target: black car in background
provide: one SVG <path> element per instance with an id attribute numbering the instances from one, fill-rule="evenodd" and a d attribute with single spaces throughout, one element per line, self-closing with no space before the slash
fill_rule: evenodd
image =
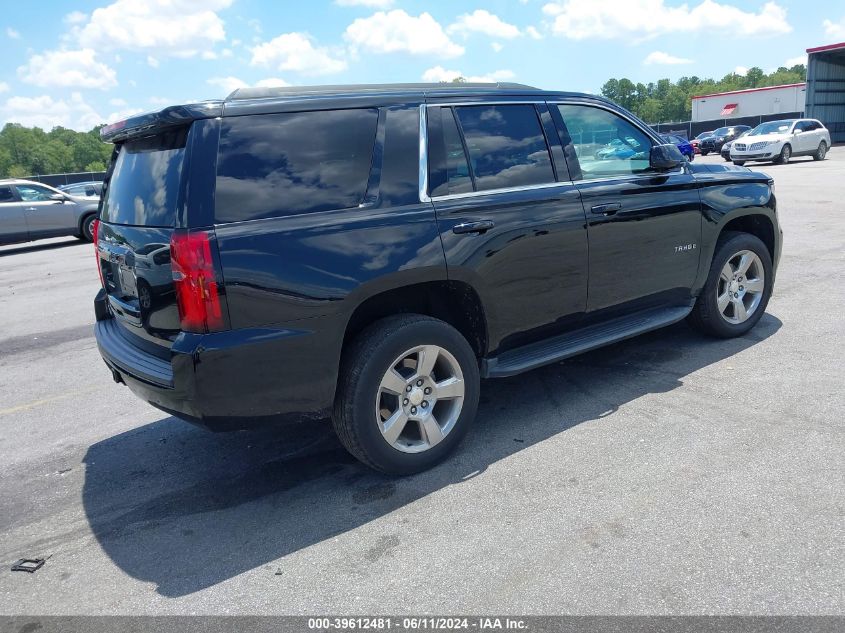
<path id="1" fill-rule="evenodd" d="M 705 156 L 712 152 L 719 153 L 725 142 L 732 141 L 739 137 L 743 133 L 751 129 L 751 127 L 746 125 L 735 125 L 716 129 L 712 135 L 701 140 L 699 145 L 700 153 Z"/>
<path id="2" fill-rule="evenodd" d="M 510 376 L 685 319 L 705 333 L 725 338 L 743 335 L 763 316 L 773 285 L 782 242 L 771 181 L 766 175 L 735 166 L 693 165 L 635 116 L 602 98 L 574 93 L 544 91 L 516 84 L 424 84 L 241 89 L 224 100 L 172 107 L 102 128 L 101 138 L 118 146 L 106 177 L 95 255 L 103 286 L 95 299 L 96 341 L 113 378 L 156 407 L 214 430 L 239 429 L 291 419 L 331 420 L 343 445 L 365 464 L 384 472 L 404 475 L 431 467 L 455 449 L 476 416 L 482 379 Z M 625 158 L 594 151 L 616 140 L 632 149 Z"/>

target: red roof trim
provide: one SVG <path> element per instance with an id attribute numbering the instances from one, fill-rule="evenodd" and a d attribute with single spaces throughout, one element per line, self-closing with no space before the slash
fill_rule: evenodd
<path id="1" fill-rule="evenodd" d="M 841 42 L 843 43 L 832 44 L 813 48 L 809 48 L 805 50 L 808 54 L 813 53 L 836 50 L 838 49 L 845 48 L 845 42 Z"/>
<path id="2" fill-rule="evenodd" d="M 783 85 L 762 87 L 733 91 L 714 93 L 692 97 L 693 100 L 720 96 L 741 94 L 754 92 L 797 87 L 805 87 L 807 83 L 801 82 L 802 83 L 787 84 Z"/>

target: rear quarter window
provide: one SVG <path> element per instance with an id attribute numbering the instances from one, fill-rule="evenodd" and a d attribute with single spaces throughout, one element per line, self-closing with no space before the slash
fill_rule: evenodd
<path id="1" fill-rule="evenodd" d="M 364 200 L 370 171 L 378 117 L 377 109 L 350 109 L 243 116 L 224 118 L 221 127 L 217 176 L 215 221 L 224 223 L 356 207 Z"/>

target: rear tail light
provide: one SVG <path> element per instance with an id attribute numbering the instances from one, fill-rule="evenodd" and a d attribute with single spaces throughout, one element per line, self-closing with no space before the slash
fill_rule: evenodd
<path id="1" fill-rule="evenodd" d="M 102 267 L 99 252 L 98 240 L 99 236 L 100 220 L 95 218 L 92 224 L 92 240 L 95 252 L 97 270 L 102 287 L 105 287 Z"/>
<path id="2" fill-rule="evenodd" d="M 172 234 L 170 246 L 172 273 L 181 322 L 181 329 L 187 332 L 204 333 L 226 329 L 226 321 L 224 317 L 221 297 L 223 289 L 216 272 L 214 256 L 216 247 L 213 231 L 177 231 Z"/>

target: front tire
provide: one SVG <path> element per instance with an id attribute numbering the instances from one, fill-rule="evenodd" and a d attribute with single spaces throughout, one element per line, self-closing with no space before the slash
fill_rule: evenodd
<path id="1" fill-rule="evenodd" d="M 772 291 L 773 275 L 771 255 L 762 241 L 755 236 L 747 233 L 730 231 L 723 234 L 718 240 L 707 280 L 688 318 L 690 325 L 708 335 L 723 338 L 731 338 L 744 335 L 759 321 L 765 311 Z"/>
<path id="2" fill-rule="evenodd" d="M 733 164 L 739 166 L 743 166 L 745 165 L 745 161 L 739 160 L 732 160 Z"/>
<path id="3" fill-rule="evenodd" d="M 707 151 L 701 151 L 701 155 L 704 156 L 706 156 L 711 152 Z"/>
<path id="4" fill-rule="evenodd" d="M 475 354 L 466 339 L 454 328 L 445 322 L 426 316 L 410 314 L 394 316 L 377 321 L 357 336 L 344 352 L 333 413 L 334 428 L 342 444 L 353 456 L 372 468 L 390 475 L 407 475 L 427 470 L 441 461 L 456 448 L 468 431 L 476 414 L 480 390 L 479 368 Z"/>
<path id="5" fill-rule="evenodd" d="M 791 146 L 789 144 L 785 144 L 782 148 L 781 152 L 776 158 L 774 162 L 777 164 L 789 164 L 792 154 Z"/>
<path id="6" fill-rule="evenodd" d="M 813 159 L 817 161 L 821 161 L 825 159 L 827 152 L 827 145 L 825 141 L 820 142 L 820 143 L 816 153 L 813 154 Z"/>

